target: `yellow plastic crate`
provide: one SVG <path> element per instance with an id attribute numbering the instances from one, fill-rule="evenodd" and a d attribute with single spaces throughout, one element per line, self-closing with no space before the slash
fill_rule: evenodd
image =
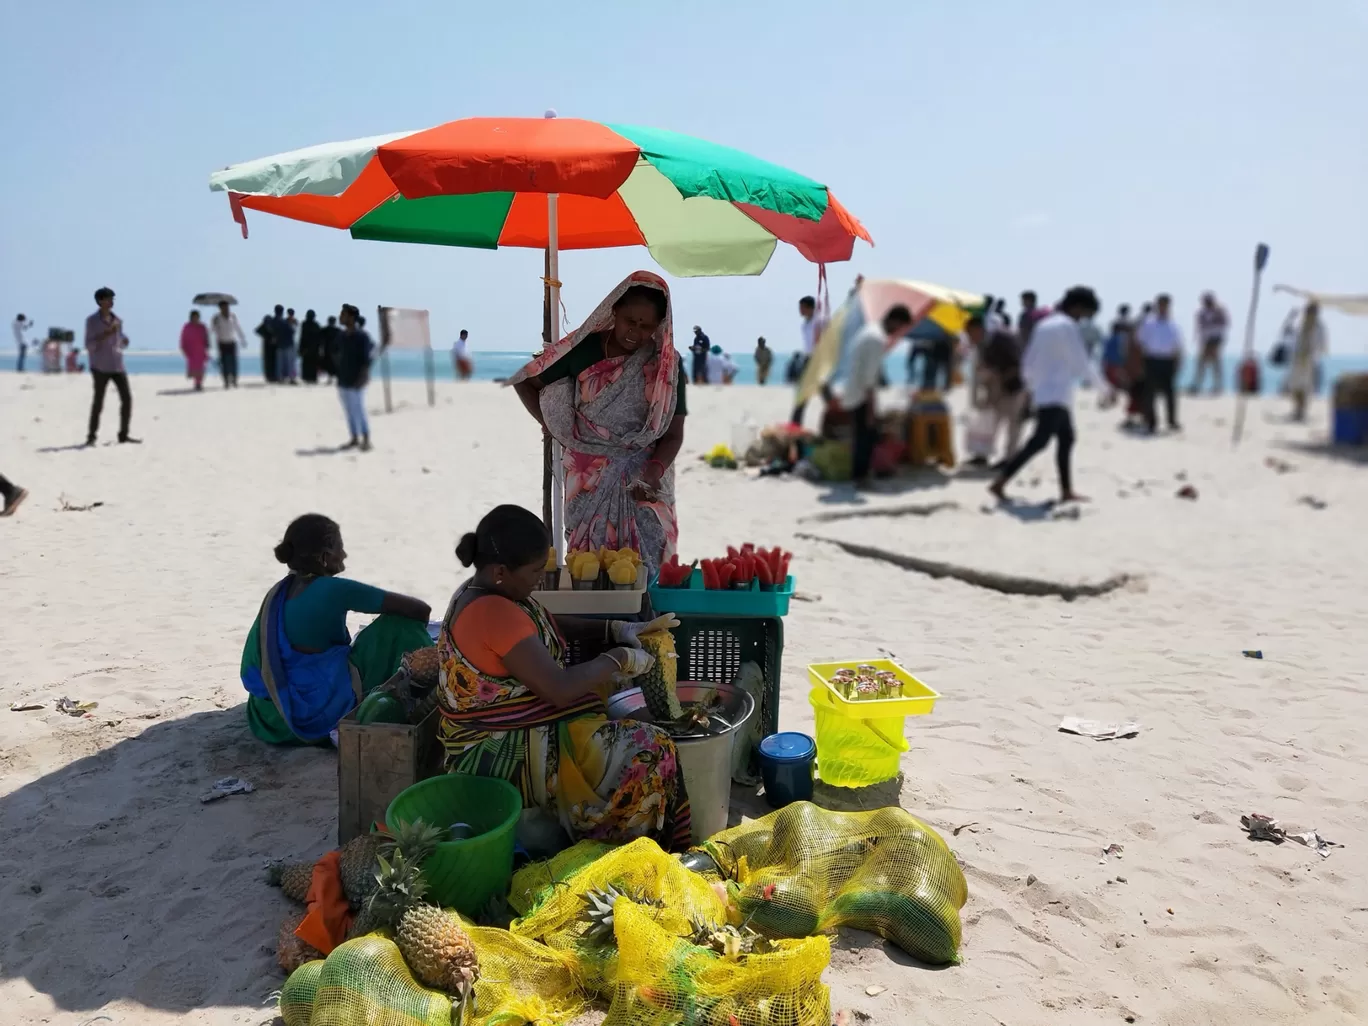
<path id="1" fill-rule="evenodd" d="M 939 694 L 914 676 L 902 666 L 888 659 L 868 659 L 841 662 L 810 664 L 807 671 L 814 686 L 825 689 L 832 698 L 828 708 L 835 714 L 857 719 L 878 719 L 931 713 Z M 850 700 L 838 691 L 831 679 L 839 669 L 855 670 L 861 665 L 873 666 L 877 670 L 894 672 L 902 684 L 904 698 Z"/>

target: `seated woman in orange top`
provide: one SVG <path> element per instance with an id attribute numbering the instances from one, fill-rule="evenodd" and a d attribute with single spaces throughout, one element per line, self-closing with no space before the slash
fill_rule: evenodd
<path id="1" fill-rule="evenodd" d="M 667 850 L 683 850 L 690 845 L 690 813 L 674 742 L 660 727 L 636 721 L 606 719 L 603 702 L 613 684 L 644 673 L 654 661 L 639 645 L 638 634 L 679 625 L 671 614 L 649 623 L 552 617 L 531 595 L 539 585 L 551 538 L 541 520 L 520 506 L 503 505 L 486 514 L 475 532 L 464 535 L 456 551 L 463 565 L 475 567 L 475 575 L 453 595 L 438 641 L 441 670 L 438 697 L 442 720 L 439 730 L 448 771 L 502 777 L 521 789 L 525 809 L 539 809 L 556 820 L 572 840 L 591 838 L 618 843 L 649 836 Z M 567 637 L 599 644 L 618 644 L 605 654 L 575 666 L 566 667 Z"/>

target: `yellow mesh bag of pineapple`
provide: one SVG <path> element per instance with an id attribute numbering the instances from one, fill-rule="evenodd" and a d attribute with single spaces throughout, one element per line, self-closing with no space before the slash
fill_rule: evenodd
<path id="1" fill-rule="evenodd" d="M 951 850 L 936 831 L 901 808 L 893 807 L 867 812 L 835 812 L 800 801 L 767 816 L 720 833 L 701 845 L 731 884 L 741 914 L 753 928 L 774 937 L 800 937 L 845 926 L 877 933 L 914 957 L 931 964 L 958 964 L 962 930 L 959 913 L 968 898 L 966 880 Z"/>
<path id="2" fill-rule="evenodd" d="M 547 860 L 529 863 L 513 874 L 507 904 L 519 915 L 526 915 L 535 908 L 559 886 L 577 871 L 614 849 L 614 845 L 602 841 L 582 840 Z"/>
<path id="3" fill-rule="evenodd" d="M 279 1013 L 286 1026 L 309 1026 L 324 960 L 317 959 L 305 963 L 291 973 L 281 991 L 279 1001 Z"/>
<path id="4" fill-rule="evenodd" d="M 395 944 L 382 936 L 370 935 L 343 943 L 333 950 L 324 962 L 319 977 L 310 1026 L 354 1026 L 360 1022 L 370 1026 L 451 1026 L 452 1000 L 444 994 L 424 987 L 414 979 Z"/>
<path id="5" fill-rule="evenodd" d="M 559 881 L 528 914 L 512 923 L 512 933 L 544 944 L 573 958 L 582 983 L 589 992 L 606 996 L 611 992 L 616 977 L 618 953 L 611 935 L 595 940 L 591 895 L 607 895 L 612 887 L 632 900 L 615 903 L 614 908 L 638 902 L 647 907 L 651 918 L 673 935 L 688 935 L 694 923 L 724 924 L 727 919 L 727 902 L 705 878 L 685 868 L 678 859 L 664 852 L 653 840 L 642 838 L 608 852 Z"/>
<path id="6" fill-rule="evenodd" d="M 819 979 L 831 959 L 829 941 L 823 936 L 780 942 L 772 953 L 726 956 L 696 945 L 664 928 L 647 909 L 627 901 L 618 901 L 615 929 L 619 954 L 616 984 L 604 1026 L 676 1026 L 687 1023 L 703 1026 L 830 1026 L 831 1018 L 828 988 Z"/>
<path id="7" fill-rule="evenodd" d="M 577 964 L 570 955 L 501 929 L 471 926 L 466 929 L 477 951 L 481 975 L 475 984 L 472 1011 L 469 1021 L 477 1026 L 493 1026 L 506 1023 L 562 1023 L 575 1017 L 588 1006 L 587 997 L 579 982 Z"/>

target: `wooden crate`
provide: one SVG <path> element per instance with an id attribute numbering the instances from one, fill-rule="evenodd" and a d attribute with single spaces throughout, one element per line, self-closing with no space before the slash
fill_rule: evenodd
<path id="1" fill-rule="evenodd" d="M 354 837 L 370 830 L 372 822 L 382 822 L 390 801 L 408 787 L 441 771 L 441 747 L 437 739 L 438 711 L 434 708 L 419 724 L 357 724 L 354 711 L 341 721 L 338 728 L 338 842 L 340 846 Z"/>

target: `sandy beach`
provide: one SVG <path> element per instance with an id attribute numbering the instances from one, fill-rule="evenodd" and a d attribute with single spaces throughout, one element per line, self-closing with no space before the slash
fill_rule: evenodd
<path id="1" fill-rule="evenodd" d="M 890 653 L 944 695 L 931 717 L 910 721 L 899 803 L 938 828 L 962 860 L 970 887 L 961 967 L 931 972 L 869 935 L 842 935 L 825 978 L 853 1024 L 1351 1024 L 1368 1020 L 1368 739 L 1365 735 L 1364 619 L 1368 472 L 1319 448 L 1327 414 L 1317 403 L 1309 427 L 1290 427 L 1276 398 L 1251 404 L 1244 443 L 1231 450 L 1234 399 L 1184 400 L 1184 435 L 1142 439 L 1117 430 L 1118 414 L 1079 397 L 1075 480 L 1091 504 L 1056 511 L 1053 460 L 1043 455 L 1016 480 L 1013 512 L 989 507 L 984 476 L 921 474 L 858 502 L 846 490 L 709 469 L 696 459 L 746 414 L 758 424 L 783 418 L 792 398 L 784 388 L 693 389 L 679 485 L 680 551 L 686 559 L 746 540 L 790 547 L 801 593 L 786 623 L 781 724 L 810 731 L 805 664 Z M 245 631 L 279 569 L 270 552 L 291 517 L 313 509 L 342 525 L 351 576 L 443 605 L 462 576 L 452 545 L 496 502 L 540 508 L 539 433 L 511 394 L 492 384 L 443 387 L 429 410 L 420 381 L 396 382 L 394 414 L 373 411 L 374 453 L 336 455 L 345 424 L 332 388 L 188 392 L 184 378 L 135 375 L 134 431 L 146 444 L 82 450 L 89 380 L 0 375 L 6 439 L 0 470 L 32 493 L 17 517 L 0 523 L 0 829 L 7 840 L 0 855 L 0 1004 L 7 1024 L 269 1023 L 281 979 L 272 952 L 285 900 L 262 881 L 266 861 L 327 850 L 335 842 L 336 754 L 318 750 L 268 750 L 247 733 L 238 667 Z M 1297 843 L 1254 843 L 1239 825 L 1253 811 L 1343 844 L 1324 858 Z M 1100 742 L 1056 730 L 1065 715 L 1139 722 L 1138 737 Z M 897 566 L 899 557 L 1013 577 L 969 582 Z M 249 778 L 256 792 L 203 806 L 197 797 L 224 775 Z M 1003 592 L 1053 586 L 1106 591 L 1073 599 Z M 83 719 L 54 711 L 60 696 L 99 704 Z M 112 444 L 118 405 L 111 394 L 103 435 Z"/>

